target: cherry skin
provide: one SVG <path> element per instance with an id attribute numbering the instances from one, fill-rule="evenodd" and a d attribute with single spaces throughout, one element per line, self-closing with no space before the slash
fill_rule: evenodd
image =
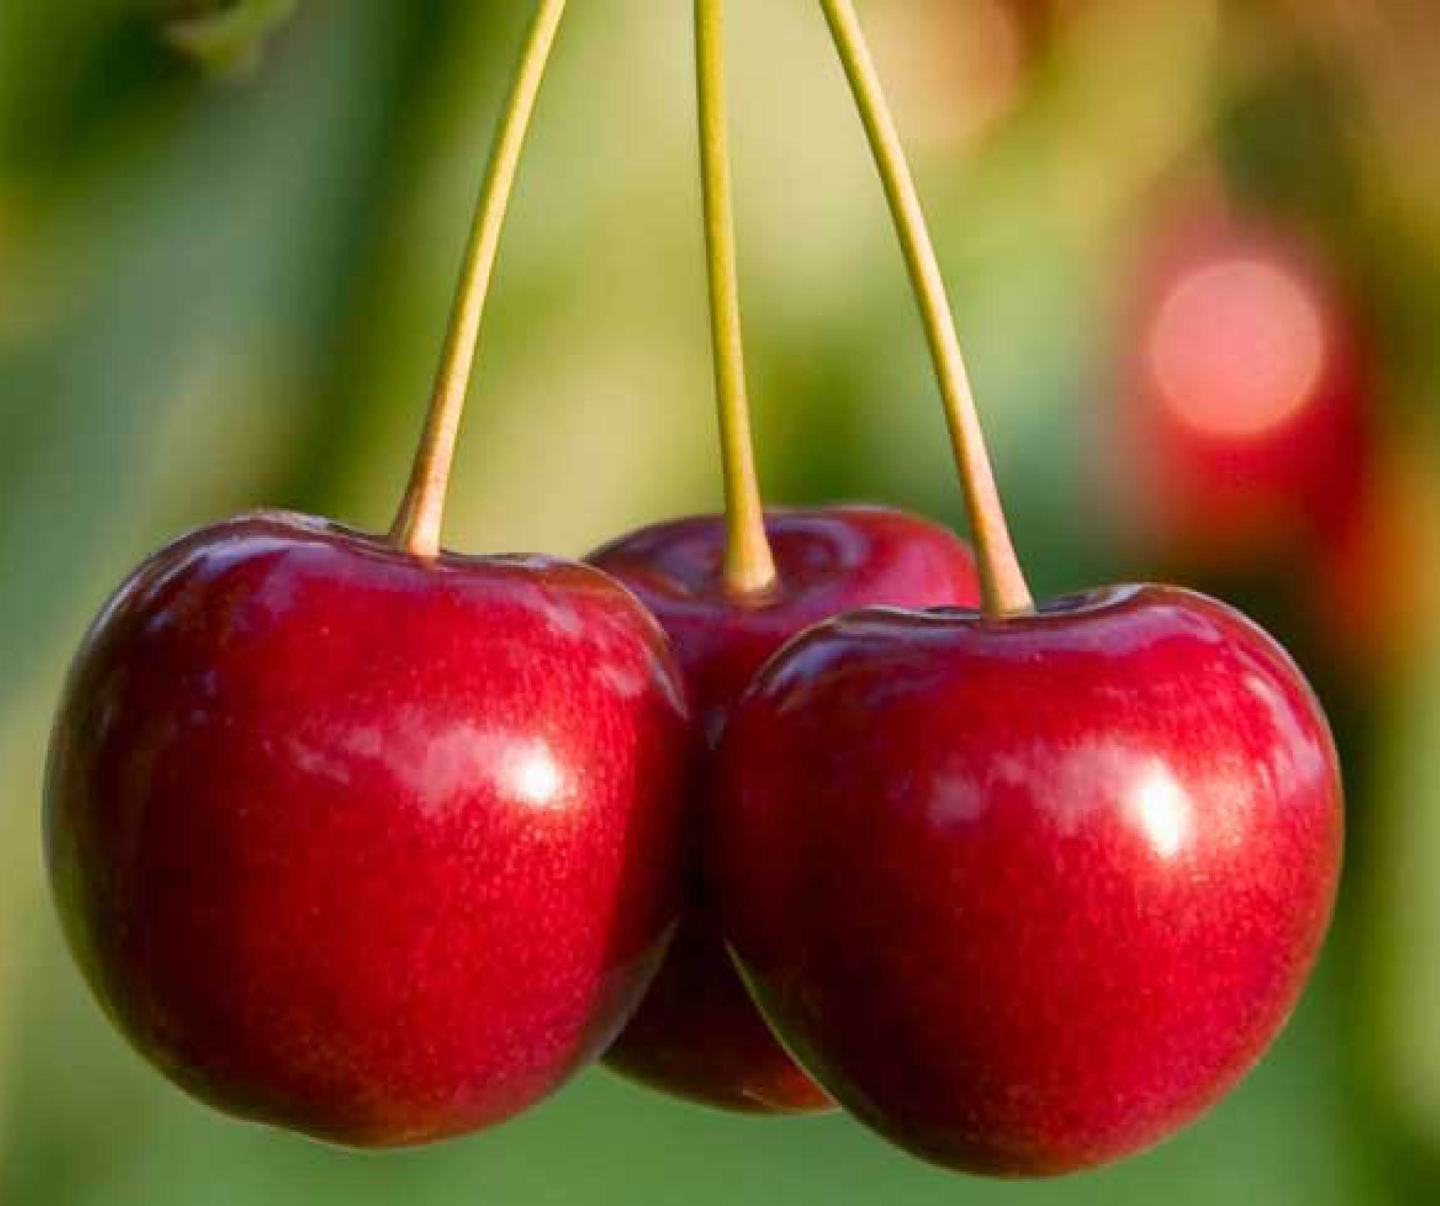
<path id="1" fill-rule="evenodd" d="M 974 603 L 979 595 L 974 561 L 967 546 L 943 528 L 891 509 L 850 506 L 773 512 L 767 516 L 767 530 L 780 577 L 777 586 L 762 599 L 738 599 L 727 592 L 721 576 L 726 532 L 718 516 L 684 519 L 644 529 L 600 549 L 590 560 L 629 586 L 654 614 L 671 637 L 704 732 L 693 786 L 696 808 L 711 776 L 711 753 L 733 704 L 763 662 L 788 639 L 823 618 L 870 604 L 921 606 Z M 608 1065 L 638 1081 L 690 1100 L 741 1112 L 809 1112 L 834 1108 L 827 1095 L 787 1057 L 753 1006 L 725 950 L 697 877 L 693 901 L 661 972 L 632 1022 L 606 1057 Z"/>
<path id="2" fill-rule="evenodd" d="M 99 615 L 74 665 L 54 732 L 46 799 L 46 854 L 69 943 L 105 1010 L 142 1054 L 191 1093 L 231 1113 L 355 1146 L 416 1145 L 498 1122 L 542 1098 L 608 1046 L 648 985 L 678 917 L 689 716 L 662 631 L 623 588 L 589 566 L 539 558 L 412 558 L 380 540 L 304 517 L 269 512 L 237 519 L 187 536 L 142 564 Z"/>
<path id="3" fill-rule="evenodd" d="M 1058 600 L 1031 617 L 992 621 L 962 610 L 861 612 L 816 626 L 771 661 L 736 707 L 720 755 L 722 780 L 708 818 L 708 850 L 724 931 L 762 1009 L 800 1061 L 843 1106 L 902 1147 L 946 1167 L 996 1175 L 1052 1175 L 1100 1165 L 1162 1139 L 1212 1104 L 1251 1067 L 1290 1014 L 1324 937 L 1338 885 L 1343 829 L 1340 777 L 1329 729 L 1312 693 L 1283 650 L 1239 613 L 1194 593 L 1147 585 Z"/>

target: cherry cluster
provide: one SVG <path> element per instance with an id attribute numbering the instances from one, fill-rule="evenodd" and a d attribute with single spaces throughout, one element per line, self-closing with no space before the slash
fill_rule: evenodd
<path id="1" fill-rule="evenodd" d="M 46 794 L 46 847 L 55 894 L 73 952 L 106 1012 L 141 1053 L 186 1090 L 228 1112 L 352 1146 L 421 1144 L 495 1124 L 535 1104 L 596 1059 L 661 1091 L 733 1111 L 779 1114 L 844 1109 L 904 1149 L 955 1170 L 1041 1176 L 1095 1166 L 1157 1142 L 1200 1114 L 1248 1070 L 1287 1019 L 1323 941 L 1340 873 L 1343 819 L 1336 751 L 1318 702 L 1285 651 L 1235 610 L 1179 588 L 1126 585 L 1035 604 L 1014 557 L 920 203 L 851 2 L 820 0 L 869 136 L 929 336 L 977 549 L 929 522 L 886 508 L 763 511 L 748 430 L 725 117 L 723 2 L 695 0 L 702 173 L 727 510 L 622 536 L 581 563 L 535 556 L 461 556 L 440 549 L 442 505 L 505 211 L 564 1 L 540 0 L 499 129 L 416 467 L 392 532 L 382 538 L 291 513 L 257 512 L 187 535 L 140 565 L 104 608 L 77 655 L 55 726 Z"/>

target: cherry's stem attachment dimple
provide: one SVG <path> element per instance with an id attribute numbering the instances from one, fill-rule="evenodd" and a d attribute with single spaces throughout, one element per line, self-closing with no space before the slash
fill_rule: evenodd
<path id="1" fill-rule="evenodd" d="M 701 169 L 714 367 L 726 502 L 727 535 L 723 578 L 729 591 L 738 596 L 759 594 L 774 585 L 777 575 L 767 535 L 755 461 L 746 387 L 727 117 L 724 0 L 696 0 L 694 10 Z"/>
<path id="2" fill-rule="evenodd" d="M 1031 613 L 1035 608 L 1009 534 L 942 275 L 904 147 L 851 0 L 820 0 L 876 161 L 919 306 L 939 383 L 980 563 L 984 611 L 992 617 Z"/>
<path id="3" fill-rule="evenodd" d="M 406 492 L 390 534 L 392 543 L 414 555 L 428 559 L 438 556 L 444 509 L 460 424 L 476 356 L 479 336 L 502 233 L 528 131 L 567 0 L 539 0 L 498 125 L 462 269 L 423 433 Z"/>

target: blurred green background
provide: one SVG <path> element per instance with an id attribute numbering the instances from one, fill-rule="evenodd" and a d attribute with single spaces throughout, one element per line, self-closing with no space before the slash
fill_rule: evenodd
<path id="1" fill-rule="evenodd" d="M 1333 943 L 1294 1024 L 1239 1092 L 1177 1141 L 1121 1167 L 1066 1182 L 1006 1186 L 950 1177 L 910 1161 L 843 1119 L 785 1122 L 733 1118 L 661 1099 L 594 1070 L 546 1106 L 496 1132 L 421 1153 L 367 1158 L 230 1121 L 188 1101 L 140 1063 L 101 1019 L 64 951 L 39 866 L 39 789 L 50 714 L 69 652 L 106 593 L 140 557 L 179 531 L 261 503 L 322 511 L 359 526 L 385 527 L 407 469 L 494 111 L 528 7 L 522 0 L 245 0 L 236 9 L 150 0 L 4 0 L 0 5 L 0 1035 L 0 1202 L 7 1206 L 541 1203 L 1138 1203 L 1339 1206 L 1440 1201 L 1440 597 L 1440 456 L 1432 432 L 1440 373 L 1440 17 L 1430 0 L 871 0 L 860 3 L 915 153 L 1023 556 L 1046 592 L 1163 573 L 1243 601 L 1292 644 L 1331 706 L 1348 768 L 1352 834 L 1347 882 Z M 574 5 L 541 106 L 500 268 L 447 531 L 454 548 L 579 553 L 628 527 L 719 503 L 710 399 L 686 2 L 604 0 Z M 732 27 L 742 258 L 761 461 L 771 502 L 878 499 L 963 524 L 922 342 L 883 207 L 815 4 L 735 0 Z M 1237 258 L 1268 262 L 1301 299 L 1298 335 L 1252 297 L 1168 307 L 1189 280 Z M 1178 322 L 1182 355 L 1159 346 Z"/>

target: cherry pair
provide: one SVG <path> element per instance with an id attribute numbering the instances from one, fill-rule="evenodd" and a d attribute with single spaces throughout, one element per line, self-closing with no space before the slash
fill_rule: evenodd
<path id="1" fill-rule="evenodd" d="M 342 1142 L 375 1146 L 422 1142 L 491 1124 L 537 1101 L 597 1055 L 658 1088 L 739 1110 L 810 1111 L 836 1103 L 911 1152 L 965 1171 L 1041 1175 L 1091 1166 L 1156 1141 L 1199 1113 L 1250 1067 L 1294 1004 L 1324 934 L 1338 877 L 1342 825 L 1335 753 L 1318 704 L 1279 646 L 1224 605 L 1170 587 L 1117 588 L 1035 606 L 1014 558 L 916 192 L 849 0 L 821 0 L 877 158 L 936 362 L 979 553 L 923 521 L 872 507 L 763 515 L 749 442 L 725 127 L 721 0 L 696 0 L 703 176 L 727 516 L 650 528 L 600 550 L 588 566 L 538 558 L 464 558 L 439 552 L 442 500 L 500 226 L 563 0 L 541 0 L 496 147 L 416 471 L 388 541 L 295 516 L 260 513 L 186 537 L 143 565 L 105 608 L 75 663 L 56 727 L 47 792 L 47 843 L 56 893 L 75 954 L 111 1016 L 157 1067 L 221 1108 Z"/>
<path id="2" fill-rule="evenodd" d="M 714 750 L 705 764 L 707 880 L 647 1001 L 607 1058 L 611 1065 L 658 1088 L 727 1108 L 778 1112 L 826 1109 L 828 1094 L 898 1144 L 945 1165 L 1000 1174 L 1046 1175 L 1100 1164 L 1159 1140 L 1211 1104 L 1249 1068 L 1289 1015 L 1322 940 L 1333 901 L 1342 841 L 1335 753 L 1316 701 L 1283 650 L 1235 611 L 1190 592 L 1160 587 L 1120 588 L 1057 600 L 1027 614 L 992 619 L 972 609 L 973 567 L 963 546 L 901 515 L 841 509 L 772 520 L 781 584 L 768 599 L 724 602 L 717 523 L 683 522 L 636 534 L 595 558 L 641 594 L 674 639 Z M 909 606 L 858 610 L 815 625 L 785 648 L 738 694 L 760 651 L 812 608 L 887 599 Z M 768 1037 L 722 955 L 727 941 L 761 1009 L 813 1081 Z"/>

